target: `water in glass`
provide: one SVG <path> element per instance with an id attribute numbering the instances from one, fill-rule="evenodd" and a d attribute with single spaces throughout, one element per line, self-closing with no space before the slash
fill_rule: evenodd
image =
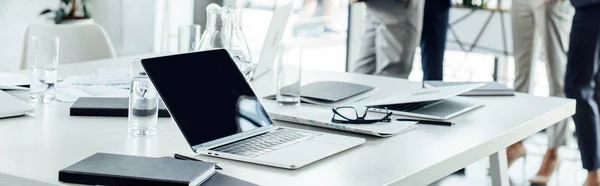
<path id="1" fill-rule="evenodd" d="M 156 134 L 157 130 L 158 114 L 159 98 L 158 94 L 149 78 L 143 69 L 139 60 L 134 60 L 131 64 L 131 80 L 130 91 L 129 106 L 128 123 L 129 121 L 128 133 L 133 136 L 147 136 Z"/>
<path id="2" fill-rule="evenodd" d="M 34 102 L 48 102 L 54 98 L 56 94 L 55 84 L 57 81 L 57 77 L 59 42 L 59 38 L 52 36 L 39 36 L 41 37 L 34 36 L 32 39 L 32 46 L 29 60 L 31 61 L 32 77 L 30 88 L 30 100 Z"/>
<path id="3" fill-rule="evenodd" d="M 277 77 L 276 87 L 277 91 L 276 98 L 279 104 L 288 105 L 294 105 L 300 103 L 301 76 L 301 49 L 300 45 L 287 43 L 288 44 L 279 44 L 276 62 L 276 79 Z"/>

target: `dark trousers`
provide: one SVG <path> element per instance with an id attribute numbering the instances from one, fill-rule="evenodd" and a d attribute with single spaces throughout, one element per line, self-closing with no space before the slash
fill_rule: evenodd
<path id="1" fill-rule="evenodd" d="M 444 55 L 446 44 L 446 37 L 449 19 L 449 13 L 450 5 L 449 1 L 443 0 L 425 0 L 425 4 L 424 13 L 422 34 L 420 43 L 421 51 L 423 75 L 423 80 L 443 80 L 443 67 Z"/>
<path id="2" fill-rule="evenodd" d="M 565 79 L 565 93 L 568 98 L 572 98 L 576 100 L 576 113 L 573 117 L 576 126 L 576 130 L 583 166 L 586 170 L 595 170 L 600 168 L 600 143 L 599 139 L 600 121 L 599 105 L 600 99 L 600 77 L 598 71 L 600 63 L 599 59 L 600 49 L 600 4 L 586 6 L 577 8 L 573 21 L 569 44 L 568 61 Z"/>

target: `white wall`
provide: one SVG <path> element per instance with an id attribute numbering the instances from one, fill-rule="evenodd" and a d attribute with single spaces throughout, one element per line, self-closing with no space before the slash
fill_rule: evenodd
<path id="1" fill-rule="evenodd" d="M 157 13 L 156 0 L 88 0 L 90 10 L 94 21 L 104 27 L 111 39 L 119 56 L 148 53 L 156 51 L 155 42 L 155 34 L 160 34 L 156 31 L 156 17 Z M 0 0 L 0 71 L 12 71 L 17 70 L 20 62 L 24 31 L 26 26 L 30 24 L 47 24 L 52 22 L 44 19 L 38 15 L 41 10 L 45 8 L 57 9 L 59 0 Z"/>
<path id="2" fill-rule="evenodd" d="M 37 16 L 42 9 L 58 6 L 58 1 L 50 0 L 0 0 L 0 71 L 17 70 L 21 59 L 21 55 L 24 31 L 28 24 L 39 23 L 43 23 L 48 21 Z"/>
<path id="3" fill-rule="evenodd" d="M 154 51 L 154 41 L 156 13 L 156 0 L 88 0 L 88 4 L 94 21 L 104 27 L 110 37 L 117 52 L 117 56 L 122 56 L 138 54 L 149 53 Z"/>

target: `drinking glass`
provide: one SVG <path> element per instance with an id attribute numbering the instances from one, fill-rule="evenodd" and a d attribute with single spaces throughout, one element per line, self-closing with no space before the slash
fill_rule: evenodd
<path id="1" fill-rule="evenodd" d="M 277 91 L 276 98 L 279 104 L 288 105 L 294 105 L 300 103 L 301 75 L 301 61 L 302 49 L 301 45 L 294 43 L 283 43 L 278 45 L 276 63 L 276 87 Z"/>
<path id="2" fill-rule="evenodd" d="M 30 87 L 30 100 L 34 102 L 48 102 L 55 98 L 56 93 L 55 84 L 57 81 L 57 72 L 59 52 L 59 38 L 55 36 L 35 36 L 31 38 L 31 51 L 30 55 L 32 74 L 32 79 Z"/>
<path id="3" fill-rule="evenodd" d="M 130 66 L 131 78 L 128 120 L 129 124 L 128 129 L 128 133 L 133 136 L 144 136 L 156 134 L 157 129 L 159 97 L 157 92 L 146 73 L 141 65 L 141 61 L 137 60 L 132 61 Z"/>
<path id="4" fill-rule="evenodd" d="M 201 34 L 201 26 L 197 24 L 192 24 L 194 25 L 183 25 L 179 26 L 178 39 L 179 46 L 178 49 L 179 52 L 189 52 L 199 50 L 200 38 Z"/>

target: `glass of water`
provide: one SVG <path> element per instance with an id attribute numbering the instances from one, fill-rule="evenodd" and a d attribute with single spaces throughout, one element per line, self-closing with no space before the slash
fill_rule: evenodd
<path id="1" fill-rule="evenodd" d="M 294 105 L 300 103 L 301 75 L 301 63 L 302 49 L 301 45 L 293 43 L 283 43 L 279 44 L 276 61 L 276 87 L 277 91 L 276 98 L 279 104 L 288 105 Z"/>
<path id="2" fill-rule="evenodd" d="M 179 52 L 189 52 L 199 50 L 200 39 L 201 33 L 201 26 L 197 24 L 192 24 L 194 25 L 183 25 L 179 26 L 178 39 L 179 46 L 178 49 Z"/>
<path id="3" fill-rule="evenodd" d="M 159 97 L 157 92 L 146 73 L 141 65 L 141 61 L 137 60 L 132 61 L 130 66 L 131 78 L 128 121 L 129 122 L 128 129 L 128 133 L 133 136 L 147 136 L 156 134 L 157 129 Z"/>
<path id="4" fill-rule="evenodd" d="M 55 98 L 56 93 L 55 84 L 57 81 L 57 72 L 59 52 L 59 38 L 55 36 L 35 36 L 31 38 L 31 52 L 29 57 L 32 71 L 32 79 L 30 87 L 30 100 L 34 102 L 48 102 Z"/>

